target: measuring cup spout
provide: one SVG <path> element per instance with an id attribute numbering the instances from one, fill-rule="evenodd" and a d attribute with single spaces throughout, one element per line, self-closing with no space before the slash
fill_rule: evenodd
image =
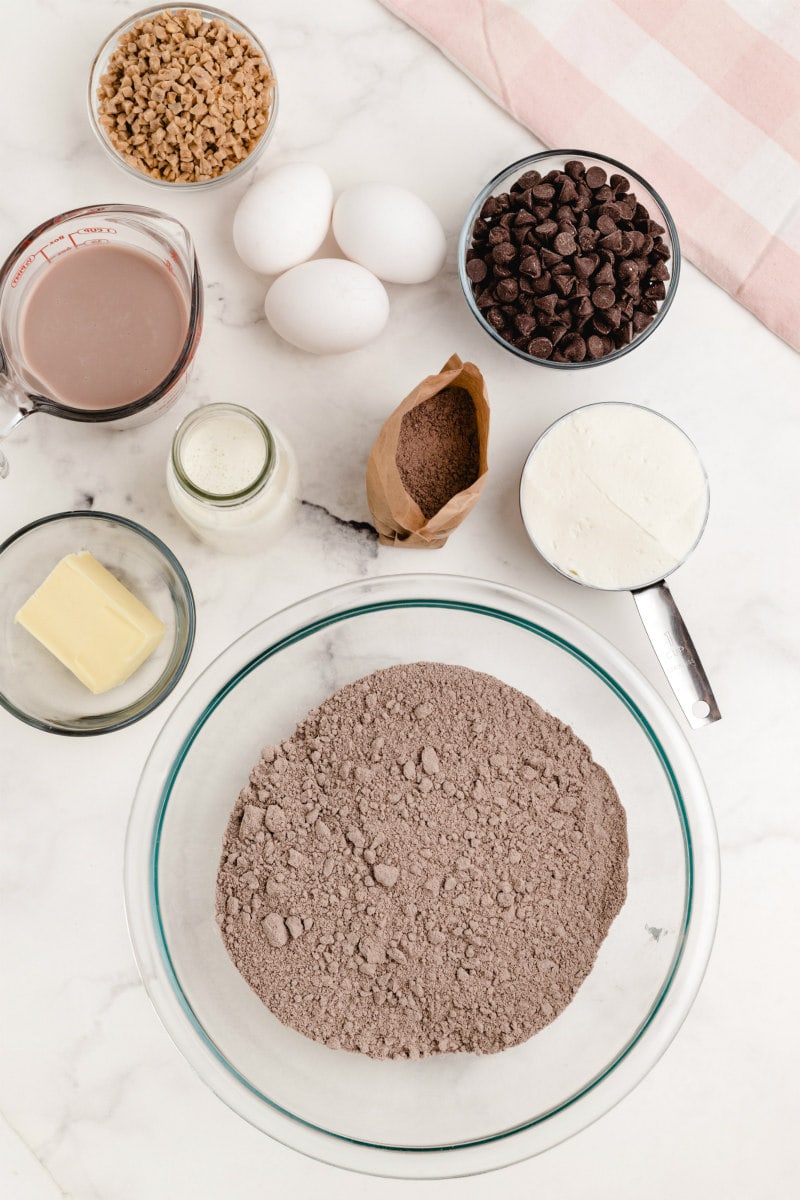
<path id="1" fill-rule="evenodd" d="M 632 592 L 638 610 L 648 636 L 675 695 L 686 718 L 692 728 L 698 729 L 720 720 L 721 715 L 709 681 L 688 630 L 666 583 L 662 581 Z"/>

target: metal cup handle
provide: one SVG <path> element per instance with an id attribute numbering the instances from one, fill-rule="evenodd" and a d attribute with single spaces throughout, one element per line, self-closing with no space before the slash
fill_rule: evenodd
<path id="1" fill-rule="evenodd" d="M 632 593 L 647 634 L 681 708 L 690 726 L 698 729 L 720 720 L 721 715 L 709 681 L 691 637 L 666 582 L 661 581 Z"/>

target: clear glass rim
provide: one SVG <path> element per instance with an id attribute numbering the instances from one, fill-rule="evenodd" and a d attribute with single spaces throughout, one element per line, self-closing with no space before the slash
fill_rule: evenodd
<path id="1" fill-rule="evenodd" d="M 519 504 L 520 514 L 526 534 L 534 548 L 546 564 L 564 578 L 577 585 L 601 592 L 640 592 L 662 582 L 687 561 L 699 544 L 707 526 L 710 512 L 710 484 L 703 460 L 694 441 L 679 424 L 657 410 L 629 401 L 597 401 L 571 410 L 554 420 L 539 436 L 525 459 L 520 476 L 519 489 Z M 666 422 L 678 431 L 694 449 L 704 477 L 706 500 L 704 517 L 696 538 L 682 559 L 670 571 L 650 580 L 627 587 L 611 588 L 589 583 L 564 571 L 546 555 L 540 546 L 526 517 L 522 494 L 526 474 L 543 442 L 554 429 L 564 421 L 582 411 L 593 408 L 613 406 L 639 409 Z"/>
<path id="2" fill-rule="evenodd" d="M 105 39 L 96 53 L 90 67 L 87 102 L 90 125 L 97 139 L 109 157 L 132 177 L 161 188 L 184 191 L 199 191 L 224 184 L 242 176 L 255 165 L 273 135 L 279 107 L 279 87 L 274 65 L 261 40 L 248 26 L 227 11 L 206 5 L 183 5 L 157 4 L 140 10 L 121 21 Z M 225 21 L 231 28 L 248 36 L 264 58 L 272 79 L 272 99 L 270 113 L 264 131 L 252 151 L 230 171 L 206 181 L 184 182 L 157 179 L 131 166 L 114 147 L 99 122 L 97 100 L 95 91 L 101 70 L 120 37 L 140 20 L 176 7 L 186 7 L 199 11 L 203 16 Z"/>
<path id="3" fill-rule="evenodd" d="M 657 191 L 637 172 L 619 161 L 594 151 L 573 149 L 555 149 L 538 152 L 522 158 L 502 169 L 487 183 L 472 203 L 459 235 L 457 257 L 459 278 L 462 290 L 471 312 L 480 325 L 500 346 L 527 362 L 549 368 L 566 370 L 592 368 L 618 360 L 642 344 L 659 326 L 672 304 L 680 276 L 681 254 L 677 230 L 670 212 Z M 660 304 L 652 322 L 628 344 L 599 359 L 585 359 L 580 362 L 556 362 L 534 356 L 507 341 L 487 322 L 476 303 L 466 271 L 466 257 L 474 224 L 484 203 L 499 185 L 512 176 L 552 159 L 564 160 L 573 157 L 590 159 L 604 163 L 634 180 L 655 200 L 664 216 L 672 252 L 670 279 L 665 298 Z"/>
<path id="4" fill-rule="evenodd" d="M 232 403 L 220 402 L 202 406 L 188 414 L 177 428 L 172 444 L 171 459 L 177 482 L 189 495 L 209 505 L 224 508 L 234 507 L 251 499 L 264 488 L 276 469 L 277 447 L 270 429 L 258 415 L 246 407 Z M 245 487 L 237 491 L 226 493 L 216 493 L 204 490 L 195 484 L 184 470 L 181 455 L 181 448 L 184 438 L 191 428 L 208 416 L 225 413 L 234 413 L 247 419 L 255 426 L 263 438 L 265 446 L 265 461 L 256 477 Z"/>
<path id="5" fill-rule="evenodd" d="M 100 715 L 81 719 L 81 724 L 57 724 L 42 720 L 18 708 L 4 693 L 0 692 L 0 706 L 23 723 L 42 731 L 69 737 L 83 737 L 111 733 L 131 725 L 144 718 L 166 699 L 180 680 L 187 666 L 193 649 L 196 627 L 196 610 L 192 589 L 183 567 L 170 549 L 161 539 L 141 525 L 127 518 L 99 510 L 68 510 L 40 518 L 19 529 L 0 544 L 0 556 L 10 547 L 40 527 L 53 523 L 78 518 L 97 520 L 129 529 L 151 544 L 164 559 L 176 576 L 186 608 L 185 617 L 175 606 L 176 622 L 176 645 L 182 649 L 173 663 L 174 653 L 161 676 L 142 697 L 128 706 Z"/>
<path id="6" fill-rule="evenodd" d="M 604 639 L 561 610 L 504 585 L 454 576 L 405 575 L 374 578 L 330 589 L 280 611 L 238 639 L 209 666 L 169 718 L 146 763 L 132 809 L 125 851 L 125 892 L 129 929 L 140 973 L 161 1021 L 196 1071 L 231 1108 L 276 1139 L 323 1161 L 373 1174 L 412 1178 L 436 1178 L 493 1169 L 550 1147 L 595 1120 L 640 1081 L 674 1037 L 698 989 L 713 942 L 718 897 L 718 854 L 713 818 L 702 778 L 686 741 L 666 705 L 632 665 Z M 683 829 L 687 866 L 687 889 L 684 930 L 673 964 L 648 1015 L 627 1046 L 599 1076 L 553 1110 L 517 1127 L 464 1143 L 421 1147 L 388 1146 L 333 1133 L 291 1114 L 257 1090 L 222 1055 L 195 1016 L 174 972 L 160 917 L 157 869 L 162 825 L 172 789 L 186 754 L 209 715 L 246 674 L 283 648 L 330 625 L 364 613 L 411 606 L 450 607 L 506 620 L 560 645 L 600 677 L 636 718 L 655 750 L 673 793 Z M 604 665 L 558 629 L 600 652 Z M 460 590 L 478 593 L 487 603 L 453 597 Z M 188 735 L 181 732 L 190 711 L 192 716 Z M 203 710 L 196 716 L 195 702 L 203 696 Z"/>

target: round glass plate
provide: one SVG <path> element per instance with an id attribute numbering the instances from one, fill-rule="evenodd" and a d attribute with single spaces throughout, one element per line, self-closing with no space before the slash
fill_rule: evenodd
<path id="1" fill-rule="evenodd" d="M 520 591 L 489 582 L 449 576 L 408 575 L 360 581 L 309 598 L 264 621 L 229 647 L 197 680 L 166 723 L 145 766 L 133 807 L 126 846 L 125 889 L 130 933 L 145 986 L 168 1032 L 204 1081 L 236 1112 L 283 1143 L 331 1164 L 387 1176 L 425 1178 L 470 1174 L 503 1166 L 547 1149 L 598 1118 L 642 1079 L 674 1037 L 697 992 L 712 945 L 718 902 L 718 848 L 709 799 L 688 743 L 665 704 L 634 667 L 604 639 L 567 614 Z M 492 674 L 529 695 L 574 728 L 609 774 L 627 811 L 630 851 L 628 896 L 589 976 L 566 1011 L 527 1043 L 495 1055 L 442 1055 L 419 1061 L 380 1061 L 317 1044 L 279 1023 L 248 987 L 226 954 L 215 919 L 215 882 L 223 835 L 231 808 L 263 746 L 289 736 L 301 718 L 337 688 L 378 668 L 422 660 L 453 663 Z"/>

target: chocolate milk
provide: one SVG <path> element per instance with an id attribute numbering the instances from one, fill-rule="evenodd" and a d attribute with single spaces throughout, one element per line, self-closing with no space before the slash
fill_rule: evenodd
<path id="1" fill-rule="evenodd" d="M 21 311 L 19 331 L 21 352 L 31 381 L 49 397 L 72 408 L 105 410 L 123 407 L 147 395 L 165 379 L 176 364 L 187 337 L 189 318 L 188 306 L 178 284 L 163 262 L 151 254 L 128 246 L 94 245 L 75 248 L 52 262 L 33 285 Z"/>

